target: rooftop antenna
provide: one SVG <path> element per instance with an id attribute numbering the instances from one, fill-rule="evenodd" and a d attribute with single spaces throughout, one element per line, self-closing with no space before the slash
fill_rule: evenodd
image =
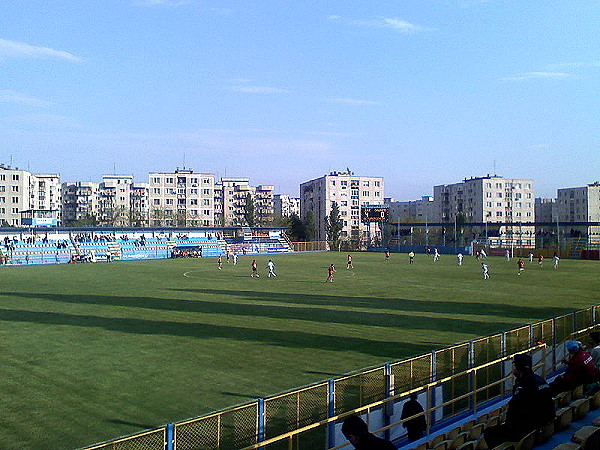
<path id="1" fill-rule="evenodd" d="M 113 174 L 116 175 L 116 163 L 113 163 Z"/>
<path id="2" fill-rule="evenodd" d="M 184 171 L 186 167 L 186 160 L 185 162 L 186 156 L 184 151 L 183 156 L 183 167 Z"/>
<path id="3" fill-rule="evenodd" d="M 496 160 L 494 160 L 493 163 L 493 170 L 494 176 L 497 176 L 496 167 Z"/>

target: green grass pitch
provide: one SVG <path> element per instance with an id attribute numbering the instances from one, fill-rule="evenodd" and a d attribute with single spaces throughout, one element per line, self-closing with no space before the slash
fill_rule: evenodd
<path id="1" fill-rule="evenodd" d="M 215 258 L 27 267 L 3 267 L 0 273 L 0 387 L 4 407 L 0 408 L 0 448 L 75 448 L 177 421 L 367 367 L 421 353 L 599 303 L 600 263 L 563 259 L 557 271 L 548 260 L 543 267 L 527 262 L 523 275 L 517 276 L 516 259 L 489 258 L 491 279 L 483 281 L 479 263 L 469 256 L 459 268 L 455 256 L 443 255 L 438 263 L 421 254 L 411 266 L 405 254 L 393 254 L 387 263 L 383 254 L 354 253 L 354 269 L 346 270 L 346 253 L 274 255 L 278 278 L 266 278 L 267 255 L 257 257 L 261 278 L 250 278 L 252 256 L 240 257 L 237 267 L 224 263 L 220 272 Z M 336 264 L 335 282 L 325 283 L 329 263 Z"/>

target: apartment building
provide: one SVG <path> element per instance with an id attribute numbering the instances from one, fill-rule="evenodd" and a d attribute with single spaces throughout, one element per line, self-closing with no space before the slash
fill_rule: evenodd
<path id="1" fill-rule="evenodd" d="M 16 226 L 21 226 L 21 212 L 35 208 L 32 196 L 34 191 L 33 186 L 34 181 L 33 176 L 30 172 L 11 168 L 10 166 L 0 165 L 0 221 L 3 225 Z"/>
<path id="2" fill-rule="evenodd" d="M 66 226 L 73 222 L 78 221 L 86 217 L 96 217 L 98 213 L 98 195 L 99 183 L 87 182 L 76 182 L 70 183 L 66 182 L 61 185 L 62 197 L 62 203 L 61 207 L 62 213 L 62 224 Z"/>
<path id="3" fill-rule="evenodd" d="M 33 198 L 33 209 L 36 210 L 52 212 L 55 217 L 60 221 L 60 215 L 62 200 L 60 177 L 58 174 L 35 174 L 33 180 L 32 192 Z"/>
<path id="4" fill-rule="evenodd" d="M 115 175 L 103 175 L 102 180 L 98 188 L 98 211 L 96 217 L 100 225 L 121 227 L 130 226 L 131 219 L 130 208 L 131 186 L 133 183 L 133 175 Z"/>
<path id="5" fill-rule="evenodd" d="M 130 226 L 145 227 L 149 226 L 150 203 L 149 194 L 149 183 L 132 183 L 130 186 Z"/>
<path id="6" fill-rule="evenodd" d="M 535 209 L 534 184 L 533 180 L 521 179 L 506 179 L 495 175 L 482 177 L 476 177 L 465 179 L 460 183 L 434 186 L 434 213 L 437 221 L 453 223 L 461 213 L 467 222 L 485 223 L 487 237 L 499 245 L 505 245 L 509 242 L 516 245 L 534 245 L 534 236 L 535 230 L 533 226 L 524 226 L 523 223 L 534 222 L 535 218 Z M 501 223 L 504 225 L 492 226 L 487 224 Z"/>
<path id="7" fill-rule="evenodd" d="M 581 224 L 581 222 L 600 222 L 600 182 L 595 182 L 586 186 L 580 187 L 558 189 L 557 194 L 557 209 L 558 219 L 561 223 L 566 222 L 573 222 L 572 226 L 567 225 L 570 229 L 565 231 L 573 236 L 586 236 L 595 241 L 600 241 L 600 227 Z"/>
<path id="8" fill-rule="evenodd" d="M 246 213 L 246 202 L 249 195 L 252 200 L 254 208 L 255 226 L 266 225 L 270 224 L 273 218 L 273 186 L 261 185 L 255 187 L 250 185 L 250 178 L 221 178 L 220 182 L 215 185 L 215 215 L 217 224 L 224 226 L 241 226 L 248 225 L 245 217 Z"/>
<path id="9" fill-rule="evenodd" d="M 38 223 L 56 225 L 60 218 L 61 195 L 59 178 L 59 174 L 33 174 L 27 171 L 0 164 L 0 223 L 6 226 L 18 226 L 36 224 L 36 221 L 31 221 L 33 217 L 47 219 Z"/>
<path id="10" fill-rule="evenodd" d="M 289 217 L 295 214 L 299 217 L 300 215 L 300 199 L 298 198 L 291 197 L 285 194 L 275 194 L 273 197 L 274 218 L 279 219 L 285 217 Z"/>
<path id="11" fill-rule="evenodd" d="M 327 240 L 326 227 L 326 221 L 331 209 L 333 202 L 337 203 L 343 223 L 343 228 L 341 234 L 342 239 L 358 239 L 364 237 L 368 240 L 378 239 L 381 234 L 377 224 L 361 223 L 361 207 L 371 205 L 384 205 L 384 177 L 375 177 L 357 176 L 349 171 L 343 173 L 335 172 L 300 184 L 300 211 L 304 220 L 308 211 L 313 211 L 316 227 L 315 240 Z"/>
<path id="12" fill-rule="evenodd" d="M 422 196 L 420 200 L 402 202 L 393 200 L 393 198 L 384 198 L 384 204 L 389 207 L 389 215 L 391 220 L 403 222 L 403 221 L 432 222 L 434 218 L 434 204 L 432 196 Z"/>
<path id="13" fill-rule="evenodd" d="M 174 226 L 181 227 L 198 226 L 207 227 L 214 226 L 215 208 L 215 179 L 213 174 L 194 173 L 193 169 L 177 168 L 173 173 L 161 173 L 155 172 L 149 174 L 149 218 L 150 226 Z"/>

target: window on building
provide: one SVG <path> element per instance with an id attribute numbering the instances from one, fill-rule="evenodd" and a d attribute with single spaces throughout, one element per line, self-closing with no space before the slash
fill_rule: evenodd
<path id="1" fill-rule="evenodd" d="M 202 203 L 204 207 L 205 206 L 210 206 L 210 199 L 203 199 Z"/>
<path id="2" fill-rule="evenodd" d="M 363 186 L 365 187 L 369 187 L 370 184 L 369 181 L 363 181 Z"/>
<path id="3" fill-rule="evenodd" d="M 203 190 L 202 194 L 205 195 L 210 195 L 210 190 L 208 189 L 203 189 Z"/>
<path id="4" fill-rule="evenodd" d="M 160 205 L 160 199 L 153 199 L 153 205 Z"/>
<path id="5" fill-rule="evenodd" d="M 496 213 L 496 217 L 501 217 L 503 215 L 502 211 L 497 211 Z"/>
<path id="6" fill-rule="evenodd" d="M 152 180 L 153 183 L 160 184 L 161 182 L 161 178 L 159 177 L 153 177 Z"/>
<path id="7" fill-rule="evenodd" d="M 18 203 L 19 201 L 19 197 L 12 197 L 12 203 Z"/>
<path id="8" fill-rule="evenodd" d="M 191 199 L 190 202 L 191 205 L 196 205 L 198 204 L 198 200 L 196 199 Z"/>
<path id="9" fill-rule="evenodd" d="M 14 192 L 19 192 L 19 187 L 18 185 L 16 186 L 11 186 L 11 191 Z"/>
<path id="10" fill-rule="evenodd" d="M 347 181 L 341 181 L 341 185 L 343 186 L 347 186 Z"/>
<path id="11" fill-rule="evenodd" d="M 347 201 L 341 201 L 341 206 L 347 206 Z"/>
<path id="12" fill-rule="evenodd" d="M 19 174 L 13 174 L 12 176 L 12 180 L 14 181 L 18 181 L 20 178 Z"/>
<path id="13" fill-rule="evenodd" d="M 12 208 L 12 210 L 11 210 L 13 214 L 17 214 L 19 213 L 19 209 L 17 208 Z"/>
<path id="14" fill-rule="evenodd" d="M 173 205 L 174 201 L 173 203 L 173 199 L 166 199 L 165 202 L 165 204 L 169 205 Z"/>

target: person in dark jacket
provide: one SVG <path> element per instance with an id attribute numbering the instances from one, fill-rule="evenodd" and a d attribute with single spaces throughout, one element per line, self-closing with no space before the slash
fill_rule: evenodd
<path id="1" fill-rule="evenodd" d="M 423 437 L 423 434 L 427 426 L 425 416 L 422 415 L 418 417 L 407 421 L 403 423 L 403 427 L 407 430 L 409 442 L 413 442 Z M 410 395 L 410 399 L 404 405 L 402 411 L 401 420 L 424 412 L 423 408 L 417 399 L 417 394 L 414 393 Z"/>
<path id="2" fill-rule="evenodd" d="M 563 361 L 568 366 L 567 371 L 562 375 L 558 377 L 550 384 L 553 396 L 565 391 L 571 390 L 578 386 L 592 383 L 596 381 L 597 373 L 592 356 L 587 352 L 582 349 L 579 342 L 572 340 L 568 340 L 565 344 L 569 356 Z"/>
<path id="3" fill-rule="evenodd" d="M 356 450 L 396 450 L 396 447 L 389 441 L 377 437 L 368 431 L 368 428 L 365 422 L 357 415 L 353 415 L 346 418 L 342 426 L 342 432 L 348 441 L 354 446 Z"/>
<path id="4" fill-rule="evenodd" d="M 513 372 L 515 379 L 512 397 L 508 404 L 506 420 L 503 424 L 487 428 L 484 432 L 485 441 L 490 449 L 504 442 L 520 440 L 532 431 L 541 427 L 554 419 L 555 415 L 554 403 L 549 385 L 543 378 L 535 374 L 532 369 L 532 357 L 527 354 L 517 354 L 513 360 Z"/>

